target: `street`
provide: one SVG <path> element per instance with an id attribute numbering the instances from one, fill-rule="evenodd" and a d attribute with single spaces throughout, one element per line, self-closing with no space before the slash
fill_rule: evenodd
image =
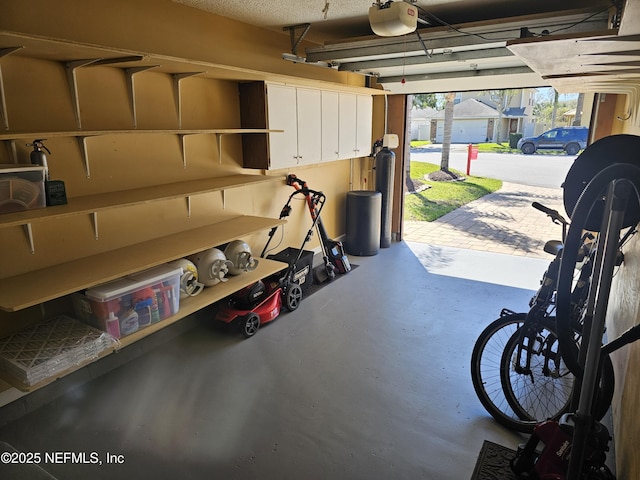
<path id="1" fill-rule="evenodd" d="M 535 154 L 531 155 L 499 153 L 489 153 L 479 152 L 477 160 L 471 160 L 470 175 L 499 179 L 508 182 L 533 186 L 551 188 L 558 188 L 562 185 L 567 173 L 577 156 L 571 156 L 564 154 Z M 441 161 L 441 145 L 435 145 L 411 150 L 411 161 L 426 162 L 439 165 Z M 451 169 L 466 172 L 467 166 L 467 145 L 460 145 L 456 144 L 451 146 L 449 165 Z"/>

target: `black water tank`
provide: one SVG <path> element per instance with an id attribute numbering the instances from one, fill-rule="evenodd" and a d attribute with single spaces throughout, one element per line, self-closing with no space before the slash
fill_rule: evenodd
<path id="1" fill-rule="evenodd" d="M 391 230 L 391 224 L 393 201 L 393 192 L 395 161 L 395 154 L 385 146 L 375 155 L 375 172 L 376 170 L 375 180 L 376 190 L 382 193 L 381 206 L 381 220 L 380 247 L 385 248 L 390 247 L 392 235 Z"/>
<path id="2" fill-rule="evenodd" d="M 356 256 L 369 256 L 378 254 L 380 246 L 381 217 L 382 195 L 379 191 L 369 191 L 361 190 L 347 192 L 346 233 L 345 249 L 347 253 Z"/>

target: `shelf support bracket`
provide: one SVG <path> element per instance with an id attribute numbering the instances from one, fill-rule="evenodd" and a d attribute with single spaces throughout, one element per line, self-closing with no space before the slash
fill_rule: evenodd
<path id="1" fill-rule="evenodd" d="M 67 75 L 67 80 L 68 82 L 75 115 L 78 129 L 82 127 L 80 108 L 77 85 L 76 69 L 86 66 L 101 60 L 99 59 L 89 59 L 66 62 L 64 63 Z"/>
<path id="2" fill-rule="evenodd" d="M 137 118 L 135 96 L 135 87 L 134 76 L 139 73 L 152 69 L 159 67 L 159 65 L 151 65 L 149 66 L 143 66 L 127 68 L 124 69 L 126 77 L 129 96 L 130 106 L 132 115 L 133 125 L 134 128 L 137 128 Z"/>
<path id="3" fill-rule="evenodd" d="M 12 139 L 8 139 L 10 140 L 4 140 L 5 144 L 5 145 L 10 156 L 13 164 L 19 164 L 18 159 L 17 152 L 16 141 Z"/>
<path id="4" fill-rule="evenodd" d="M 207 72 L 189 72 L 185 73 L 180 73 L 172 74 L 173 81 L 174 95 L 178 120 L 179 128 L 182 128 L 182 101 L 181 96 L 180 83 L 183 79 L 202 74 Z"/>
<path id="5" fill-rule="evenodd" d="M 191 196 L 187 196 L 186 198 L 187 208 L 187 212 L 188 218 L 191 218 Z"/>
<path id="6" fill-rule="evenodd" d="M 186 134 L 178 134 L 178 135 L 180 142 L 180 146 L 183 164 L 183 168 L 186 168 L 187 164 L 186 159 L 186 144 L 185 140 Z"/>
<path id="7" fill-rule="evenodd" d="M 90 178 L 90 168 L 88 154 L 88 150 L 86 141 L 88 137 L 86 136 L 77 136 L 78 143 L 80 148 L 85 168 L 86 176 L 88 178 Z"/>
<path id="8" fill-rule="evenodd" d="M 27 223 L 23 225 L 25 236 L 26 236 L 29 243 L 30 248 L 30 252 L 31 254 L 35 254 L 34 240 L 33 237 L 32 227 L 31 223 Z"/>
<path id="9" fill-rule="evenodd" d="M 98 222 L 98 214 L 97 212 L 93 212 L 89 215 L 91 215 L 91 220 L 94 232 L 95 241 L 99 239 Z"/>
<path id="10" fill-rule="evenodd" d="M 222 164 L 222 137 L 226 134 L 222 133 L 217 133 L 215 134 L 218 150 L 218 154 L 219 164 Z"/>
<path id="11" fill-rule="evenodd" d="M 221 189 L 222 198 L 222 202 L 223 210 L 227 209 L 226 208 L 226 191 L 224 188 L 222 191 Z"/>
<path id="12" fill-rule="evenodd" d="M 9 127 L 8 116 L 6 102 L 6 96 L 4 86 L 2 71 L 0 66 L 0 116 L 2 117 L 4 129 L 8 131 Z M 0 59 L 18 50 L 24 48 L 21 46 L 19 47 L 12 47 L 4 48 L 0 49 Z"/>

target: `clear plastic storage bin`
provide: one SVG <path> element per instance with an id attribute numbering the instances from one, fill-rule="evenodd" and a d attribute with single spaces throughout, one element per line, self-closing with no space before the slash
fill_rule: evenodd
<path id="1" fill-rule="evenodd" d="M 46 167 L 34 166 L 24 166 L 9 164 L 0 164 L 0 213 L 5 213 L 46 207 L 45 188 L 44 186 Z"/>
<path id="2" fill-rule="evenodd" d="M 75 294 L 73 300 L 76 316 L 91 325 L 109 333 L 116 338 L 121 338 L 149 325 L 169 317 L 177 313 L 179 309 L 180 289 L 180 278 L 182 274 L 182 269 L 166 265 L 162 265 L 157 267 L 124 277 L 89 289 L 82 293 Z"/>

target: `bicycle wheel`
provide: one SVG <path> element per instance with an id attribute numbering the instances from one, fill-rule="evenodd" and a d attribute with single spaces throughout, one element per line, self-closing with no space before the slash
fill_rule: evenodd
<path id="1" fill-rule="evenodd" d="M 569 410 L 573 393 L 574 377 L 564 363 L 560 354 L 554 322 L 550 320 L 543 320 L 533 327 L 534 331 L 524 337 L 522 328 L 514 333 L 507 343 L 501 361 L 501 384 L 508 404 L 520 419 L 538 423 L 550 419 L 557 419 Z M 522 351 L 518 355 L 518 348 L 522 344 Z"/>
<path id="2" fill-rule="evenodd" d="M 487 326 L 479 336 L 473 348 L 471 359 L 471 373 L 474 389 L 481 403 L 487 411 L 497 422 L 510 429 L 525 433 L 531 433 L 537 422 L 532 420 L 523 420 L 511 407 L 503 389 L 501 377 L 501 369 L 511 367 L 508 363 L 503 364 L 503 355 L 510 341 L 523 325 L 526 317 L 526 313 L 517 313 L 502 316 Z"/>
<path id="3" fill-rule="evenodd" d="M 515 332 L 504 349 L 500 372 L 503 391 L 510 407 L 521 420 L 539 423 L 548 419 L 558 420 L 561 415 L 571 410 L 575 383 L 575 378 L 563 361 L 559 348 L 559 344 L 554 321 L 550 319 L 544 319 L 539 324 L 535 332 L 535 342 L 526 348 L 530 351 L 530 362 L 528 370 L 523 368 L 528 351 L 524 349 L 518 359 L 518 346 L 523 340 L 521 330 Z M 614 371 L 610 358 L 606 355 L 602 361 L 600 380 L 594 399 L 593 416 L 598 420 L 602 419 L 608 410 L 614 392 Z M 579 332 L 574 331 L 574 343 L 579 347 L 581 336 Z M 527 338 L 526 346 L 530 343 Z"/>

